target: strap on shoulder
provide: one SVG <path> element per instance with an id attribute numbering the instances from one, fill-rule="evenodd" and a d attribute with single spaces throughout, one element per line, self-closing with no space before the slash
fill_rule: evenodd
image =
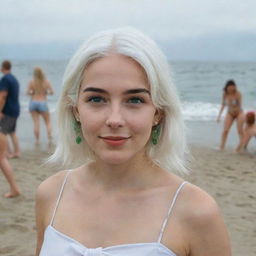
<path id="1" fill-rule="evenodd" d="M 166 218 L 165 218 L 161 228 L 159 236 L 157 242 L 160 243 L 162 239 L 164 231 L 168 221 L 169 217 L 171 214 L 177 198 L 183 186 L 187 183 L 189 182 L 185 181 L 178 187 L 178 189 L 176 191 L 174 196 L 171 202 L 171 204 L 168 211 Z"/>
<path id="2" fill-rule="evenodd" d="M 65 185 L 67 181 L 68 176 L 71 172 L 71 170 L 68 170 L 66 174 L 60 190 L 57 201 L 56 202 L 56 203 L 53 214 L 51 219 L 50 226 L 52 226 L 56 212 L 61 198 Z"/>

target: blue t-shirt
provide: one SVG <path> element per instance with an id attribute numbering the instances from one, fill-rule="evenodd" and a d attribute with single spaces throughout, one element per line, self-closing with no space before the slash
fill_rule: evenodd
<path id="1" fill-rule="evenodd" d="M 8 93 L 5 104 L 2 111 L 3 113 L 4 114 L 13 117 L 18 117 L 20 113 L 19 94 L 19 84 L 16 78 L 10 73 L 9 73 L 5 75 L 4 75 L 0 81 L 0 91 L 7 91 Z"/>

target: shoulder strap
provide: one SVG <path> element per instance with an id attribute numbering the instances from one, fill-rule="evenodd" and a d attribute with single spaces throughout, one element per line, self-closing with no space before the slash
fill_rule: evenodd
<path id="1" fill-rule="evenodd" d="M 62 195 L 64 188 L 65 185 L 69 174 L 71 173 L 71 170 L 68 170 L 66 174 L 60 190 L 57 201 L 56 202 L 56 203 L 53 214 L 51 219 L 50 226 L 52 226 L 56 212 L 57 209 Z"/>
<path id="2" fill-rule="evenodd" d="M 165 218 L 161 228 L 159 236 L 157 242 L 160 243 L 162 239 L 164 231 L 168 221 L 169 217 L 171 214 L 177 198 L 183 186 L 187 183 L 189 182 L 184 181 L 178 188 L 176 191 L 174 196 L 171 202 L 171 204 L 168 211 L 167 216 Z"/>

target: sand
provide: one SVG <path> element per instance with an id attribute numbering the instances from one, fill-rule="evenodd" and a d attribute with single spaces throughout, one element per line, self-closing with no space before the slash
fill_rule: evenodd
<path id="1" fill-rule="evenodd" d="M 242 255 L 251 256 L 256 255 L 256 226 L 255 222 L 256 216 L 256 155 L 252 156 L 248 155 L 239 155 L 229 152 L 220 152 L 212 149 L 201 147 L 193 146 L 191 147 L 194 158 L 191 165 L 193 172 L 187 179 L 197 185 L 204 189 L 215 198 L 220 207 L 229 231 L 232 244 L 233 255 L 238 256 Z M 40 182 L 57 171 L 58 167 L 41 166 L 43 160 L 48 156 L 49 152 L 46 150 L 34 149 L 36 150 L 23 152 L 21 159 L 12 159 L 11 163 L 14 169 L 17 180 L 22 189 L 23 195 L 17 198 L 11 199 L 6 199 L 0 196 L 0 255 L 5 256 L 33 256 L 35 251 L 36 235 L 34 220 L 34 197 L 36 189 Z M 2 175 L 0 175 L 0 195 L 7 191 L 8 187 Z"/>

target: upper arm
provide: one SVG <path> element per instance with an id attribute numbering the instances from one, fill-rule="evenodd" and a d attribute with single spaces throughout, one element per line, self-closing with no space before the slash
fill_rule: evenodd
<path id="1" fill-rule="evenodd" d="M 45 207 L 47 204 L 47 200 L 44 195 L 44 191 L 45 189 L 43 183 L 38 187 L 38 189 L 36 195 L 36 205 L 35 210 L 36 222 L 37 238 L 37 242 L 36 255 L 39 255 L 42 245 L 43 241 L 45 226 Z"/>
<path id="2" fill-rule="evenodd" d="M 47 88 L 47 90 L 49 94 L 53 94 L 54 92 L 52 86 L 49 81 L 46 82 Z"/>
<path id="3" fill-rule="evenodd" d="M 36 219 L 37 239 L 36 256 L 38 256 L 40 252 L 42 245 L 44 237 L 44 233 L 45 229 L 50 223 L 52 216 L 56 203 L 57 197 L 59 193 L 63 177 L 64 172 L 62 171 L 50 177 L 39 185 L 36 195 L 36 200 L 35 213 Z"/>
<path id="4" fill-rule="evenodd" d="M 222 96 L 222 100 L 221 105 L 223 109 L 225 106 L 225 94 L 224 92 Z"/>
<path id="5" fill-rule="evenodd" d="M 0 96 L 1 98 L 5 98 L 8 94 L 8 81 L 4 78 L 3 77 L 0 81 Z"/>
<path id="6" fill-rule="evenodd" d="M 242 96 L 240 92 L 238 92 L 238 100 L 241 107 L 242 101 Z"/>
<path id="7" fill-rule="evenodd" d="M 30 81 L 27 88 L 26 93 L 27 94 L 29 95 L 32 94 L 33 89 L 33 85 L 32 81 Z"/>
<path id="8" fill-rule="evenodd" d="M 0 90 L 0 97 L 1 99 L 5 99 L 7 97 L 8 93 L 8 91 L 6 90 Z"/>
<path id="9" fill-rule="evenodd" d="M 227 230 L 219 209 L 215 201 L 206 193 L 202 190 L 198 189 L 194 194 L 193 202 L 194 208 L 190 213 L 189 220 L 189 226 L 188 230 L 189 238 L 189 248 L 191 256 L 230 256 L 231 254 L 231 250 L 229 238 Z"/>

